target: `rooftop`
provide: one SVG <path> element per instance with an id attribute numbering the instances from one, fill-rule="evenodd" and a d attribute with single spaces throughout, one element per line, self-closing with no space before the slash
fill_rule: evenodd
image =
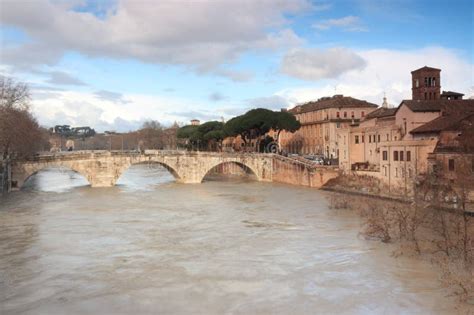
<path id="1" fill-rule="evenodd" d="M 430 133 L 438 133 L 442 131 L 458 131 L 466 127 L 466 123 L 472 125 L 472 121 L 474 121 L 474 111 L 465 113 L 457 112 L 453 112 L 439 117 L 409 132 L 413 134 Z"/>
<path id="2" fill-rule="evenodd" d="M 420 71 L 441 71 L 441 69 L 425 66 L 424 67 L 417 69 L 411 72 L 412 74 Z"/>
<path id="3" fill-rule="evenodd" d="M 396 112 L 397 108 L 389 108 L 381 107 L 376 110 L 370 113 L 365 116 L 365 120 L 376 118 L 382 118 L 392 116 L 394 116 Z"/>
<path id="4" fill-rule="evenodd" d="M 458 100 L 439 99 L 435 100 L 403 100 L 398 108 L 405 104 L 411 111 L 416 112 L 429 112 L 452 111 L 471 111 L 474 107 L 474 99 Z"/>
<path id="5" fill-rule="evenodd" d="M 316 101 L 312 101 L 304 104 L 298 105 L 291 109 L 289 111 L 295 114 L 303 113 L 325 109 L 332 108 L 374 108 L 379 107 L 375 104 L 365 101 L 341 95 L 335 95 L 332 97 L 323 97 Z"/>
<path id="6" fill-rule="evenodd" d="M 452 91 L 443 91 L 441 95 L 442 96 L 446 95 L 453 96 L 464 96 L 464 94 Z"/>

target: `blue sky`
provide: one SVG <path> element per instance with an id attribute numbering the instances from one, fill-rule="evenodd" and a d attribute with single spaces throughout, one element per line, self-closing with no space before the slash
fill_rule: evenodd
<path id="1" fill-rule="evenodd" d="M 32 94 L 32 107 L 41 124 L 49 126 L 56 124 L 89 125 L 99 130 L 125 131 L 139 127 L 145 120 L 154 119 L 168 125 L 176 121 L 185 125 L 192 117 L 206 120 L 228 118 L 254 107 L 277 109 L 335 94 L 348 95 L 380 104 L 385 92 L 390 103 L 396 106 L 403 99 L 410 97 L 410 71 L 426 65 L 442 68 L 442 89 L 460 91 L 469 97 L 474 94 L 473 5 L 470 1 L 389 1 L 385 0 L 323 1 L 289 0 L 259 1 L 241 0 L 189 2 L 181 1 L 110 0 L 106 1 L 62 0 L 0 0 L 0 73 L 29 83 Z"/>

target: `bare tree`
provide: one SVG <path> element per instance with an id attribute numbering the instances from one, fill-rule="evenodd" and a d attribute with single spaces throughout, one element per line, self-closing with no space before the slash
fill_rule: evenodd
<path id="1" fill-rule="evenodd" d="M 47 142 L 41 129 L 38 123 L 29 111 L 29 106 L 30 96 L 27 84 L 16 82 L 15 80 L 1 76 L 0 79 L 0 152 L 3 159 L 12 156 L 21 158 L 32 154 L 46 146 L 45 141 Z"/>
<path id="2" fill-rule="evenodd" d="M 24 83 L 20 82 L 16 82 L 14 79 L 3 76 L 0 76 L 0 108 L 13 108 L 21 110 L 27 110 L 29 107 L 30 96 L 28 86 Z"/>

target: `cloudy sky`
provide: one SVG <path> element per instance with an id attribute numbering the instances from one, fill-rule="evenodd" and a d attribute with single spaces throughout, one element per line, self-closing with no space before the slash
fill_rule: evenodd
<path id="1" fill-rule="evenodd" d="M 459 91 L 469 96 L 474 95 L 473 8 L 471 1 L 354 0 L 325 1 L 293 0 L 160 0 L 0 0 L 0 73 L 30 84 L 34 111 L 42 125 L 69 124 L 74 126 L 89 125 L 100 131 L 107 130 L 127 131 L 137 128 L 145 120 L 154 119 L 168 125 L 176 121 L 184 124 L 194 117 L 203 120 L 226 119 L 254 107 L 277 109 L 335 94 L 344 94 L 381 104 L 385 92 L 390 104 L 398 105 L 401 100 L 411 97 L 409 72 L 425 65 L 441 68 L 441 89 Z"/>

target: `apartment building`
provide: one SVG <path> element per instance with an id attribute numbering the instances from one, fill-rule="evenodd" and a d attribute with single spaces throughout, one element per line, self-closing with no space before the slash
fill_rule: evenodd
<path id="1" fill-rule="evenodd" d="M 337 159 L 340 155 L 338 147 L 337 131 L 358 123 L 362 119 L 376 109 L 377 105 L 369 102 L 341 95 L 335 95 L 332 97 L 323 97 L 318 100 L 296 106 L 288 111 L 294 114 L 301 124 L 301 128 L 296 133 L 282 132 L 280 136 L 280 147 L 283 151 L 291 153 L 324 155 L 327 158 Z"/>

